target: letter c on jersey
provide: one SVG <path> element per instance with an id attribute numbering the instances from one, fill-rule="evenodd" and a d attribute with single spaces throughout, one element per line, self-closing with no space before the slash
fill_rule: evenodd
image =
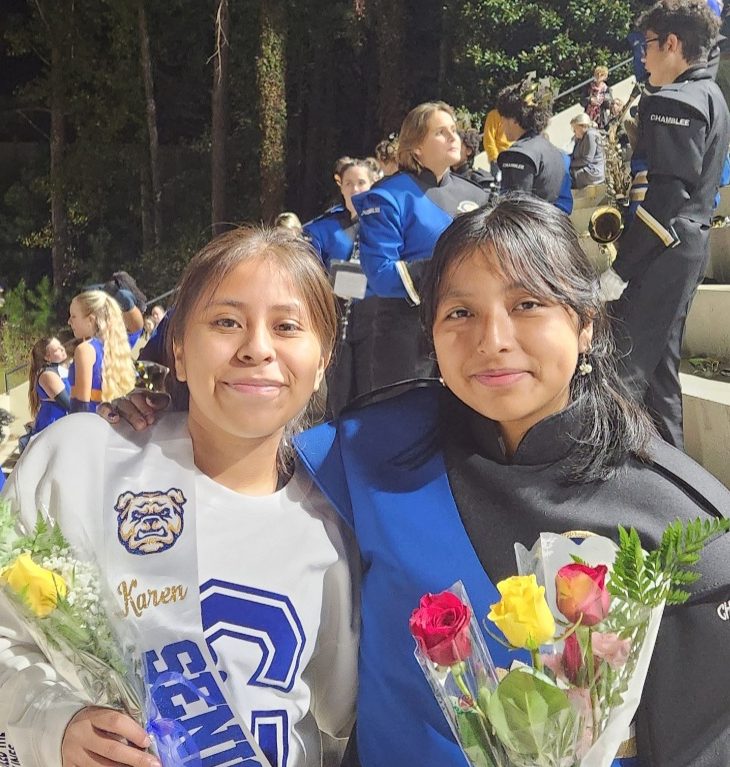
<path id="1" fill-rule="evenodd" d="M 215 643 L 225 636 L 257 645 L 261 651 L 261 662 L 248 681 L 249 685 L 274 688 L 288 693 L 294 684 L 306 638 L 300 621 L 290 600 L 283 595 L 217 580 L 210 580 L 201 587 L 201 608 L 205 639 L 216 662 Z M 286 767 L 289 749 L 287 712 L 282 710 L 260 711 L 252 711 L 251 730 L 273 767 Z"/>

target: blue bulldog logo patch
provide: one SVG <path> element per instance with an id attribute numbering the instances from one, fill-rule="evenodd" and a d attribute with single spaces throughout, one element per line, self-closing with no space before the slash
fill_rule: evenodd
<path id="1" fill-rule="evenodd" d="M 184 519 L 184 505 L 187 501 L 182 491 L 176 488 L 172 488 L 167 491 L 154 491 L 135 493 L 128 491 L 121 494 L 116 501 L 115 507 L 118 517 L 118 538 L 128 552 L 137 555 L 155 554 L 167 550 L 173 546 L 183 531 Z"/>

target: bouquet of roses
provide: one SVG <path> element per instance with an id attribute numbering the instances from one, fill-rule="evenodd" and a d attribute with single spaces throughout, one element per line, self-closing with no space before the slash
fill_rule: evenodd
<path id="1" fill-rule="evenodd" d="M 527 650 L 529 663 L 515 661 L 509 670 L 496 669 L 461 582 L 439 595 L 426 594 L 410 618 L 410 629 L 416 641 L 416 657 L 470 765 L 483 767 L 608 767 L 619 752 L 639 703 L 665 604 L 680 604 L 690 597 L 685 587 L 700 578 L 692 569 L 707 541 L 730 528 L 730 519 L 671 524 L 655 551 L 645 552 L 636 531 L 619 528 L 619 546 L 606 538 L 590 535 L 579 542 L 565 536 L 544 533 L 530 551 L 516 544 L 518 574 L 496 584 L 502 599 L 493 604 L 483 627 L 491 640 L 516 650 Z M 487 621 L 502 632 L 500 637 L 489 628 Z"/>

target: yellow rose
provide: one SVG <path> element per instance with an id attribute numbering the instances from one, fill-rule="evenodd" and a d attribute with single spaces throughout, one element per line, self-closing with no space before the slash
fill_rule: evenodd
<path id="1" fill-rule="evenodd" d="M 11 587 L 23 600 L 28 608 L 38 617 L 44 617 L 56 608 L 58 596 L 65 597 L 67 592 L 67 585 L 61 576 L 35 563 L 29 553 L 23 553 L 14 560 L 0 575 L 0 579 Z"/>
<path id="2" fill-rule="evenodd" d="M 555 630 L 555 622 L 545 599 L 543 586 L 538 586 L 535 574 L 525 576 L 514 576 L 499 582 L 497 586 L 502 598 L 498 603 L 491 605 L 491 610 L 487 617 L 500 629 L 510 644 L 515 647 L 536 650 L 542 644 L 554 638 Z"/>

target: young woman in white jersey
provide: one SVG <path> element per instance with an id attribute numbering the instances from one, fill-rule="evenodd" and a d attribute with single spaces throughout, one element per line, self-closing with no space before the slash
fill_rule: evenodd
<path id="1" fill-rule="evenodd" d="M 322 762 L 322 733 L 335 738 L 348 735 L 354 705 L 357 640 L 352 596 L 351 543 L 334 512 L 296 464 L 290 437 L 305 425 L 307 409 L 322 380 L 336 334 L 335 301 L 321 266 L 307 244 L 279 230 L 242 229 L 224 234 L 209 244 L 191 262 L 181 280 L 168 340 L 177 410 L 143 433 L 113 428 L 95 416 L 75 415 L 50 426 L 22 457 L 5 491 L 31 525 L 40 506 L 56 519 L 77 551 L 96 557 L 110 592 L 119 595 L 120 608 L 135 625 L 149 679 L 170 670 L 187 678 L 182 694 L 163 680 L 154 697 L 159 712 L 188 730 L 203 765 L 222 764 L 270 767 L 318 767 Z M 124 714 L 91 705 L 60 679 L 13 616 L 0 612 L 0 733 L 22 767 L 157 767 L 144 727 Z M 134 611 L 135 594 L 157 584 L 178 586 L 185 600 Z"/>

